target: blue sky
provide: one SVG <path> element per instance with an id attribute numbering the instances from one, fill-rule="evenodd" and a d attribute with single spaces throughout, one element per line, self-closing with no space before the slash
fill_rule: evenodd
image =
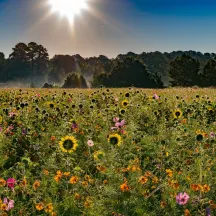
<path id="1" fill-rule="evenodd" d="M 12 50 L 16 43 L 21 42 L 27 43 L 33 41 L 43 45 L 48 49 L 51 57 L 55 54 L 74 54 L 78 53 L 85 57 L 90 56 L 96 56 L 100 54 L 106 55 L 110 57 L 114 57 L 120 53 L 126 53 L 130 51 L 137 53 L 156 51 L 167 52 L 175 50 L 192 50 L 204 52 L 216 52 L 216 45 L 215 41 L 216 35 L 216 28 L 214 27 L 216 22 L 216 1 L 210 0 L 180 0 L 182 1 L 169 0 L 89 0 L 90 11 L 83 11 L 81 15 L 75 19 L 73 29 L 68 23 L 66 19 L 60 19 L 57 14 L 48 15 L 50 10 L 45 3 L 48 0 L 0 0 L 0 52 L 4 52 L 7 56 Z"/>

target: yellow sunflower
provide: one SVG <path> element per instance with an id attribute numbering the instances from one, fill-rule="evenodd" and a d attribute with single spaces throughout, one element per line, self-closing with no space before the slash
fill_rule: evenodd
<path id="1" fill-rule="evenodd" d="M 111 134 L 108 136 L 108 140 L 110 144 L 120 146 L 122 143 L 122 139 L 120 135 L 118 134 Z"/>
<path id="2" fill-rule="evenodd" d="M 59 143 L 60 147 L 63 152 L 72 153 L 77 150 L 78 144 L 76 138 L 73 136 L 67 136 L 63 137 Z"/>
<path id="3" fill-rule="evenodd" d="M 182 117 L 182 111 L 180 109 L 176 109 L 175 111 L 174 109 L 173 116 L 174 114 L 174 118 L 178 119 Z"/>
<path id="4" fill-rule="evenodd" d="M 121 103 L 122 107 L 124 107 L 124 108 L 128 106 L 129 103 L 128 100 L 123 100 Z"/>
<path id="5" fill-rule="evenodd" d="M 105 154 L 103 154 L 105 153 L 101 151 L 97 151 L 93 153 L 95 154 L 93 155 L 95 160 L 98 160 L 103 158 Z"/>

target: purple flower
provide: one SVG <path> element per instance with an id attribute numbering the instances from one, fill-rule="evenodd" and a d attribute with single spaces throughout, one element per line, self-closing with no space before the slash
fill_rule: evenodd
<path id="1" fill-rule="evenodd" d="M 179 193 L 176 197 L 176 202 L 180 205 L 186 205 L 189 199 L 190 198 L 188 194 L 184 192 L 185 193 Z"/>
<path id="2" fill-rule="evenodd" d="M 206 209 L 206 216 L 211 216 L 211 211 L 209 207 L 207 208 Z"/>
<path id="3" fill-rule="evenodd" d="M 26 135 L 27 134 L 27 130 L 26 129 L 22 129 L 22 135 Z"/>
<path id="4" fill-rule="evenodd" d="M 73 129 L 77 129 L 78 127 L 79 126 L 75 123 L 73 123 L 71 127 Z"/>

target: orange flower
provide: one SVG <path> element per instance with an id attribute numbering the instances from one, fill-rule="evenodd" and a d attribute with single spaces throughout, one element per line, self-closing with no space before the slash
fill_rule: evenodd
<path id="1" fill-rule="evenodd" d="M 2 178 L 0 178 L 0 187 L 4 187 L 6 185 L 6 181 Z"/>
<path id="2" fill-rule="evenodd" d="M 44 168 L 43 173 L 48 176 L 49 175 L 49 171 L 45 169 Z"/>
<path id="3" fill-rule="evenodd" d="M 76 176 L 72 176 L 69 181 L 71 184 L 76 184 L 78 181 L 78 177 Z"/>
<path id="4" fill-rule="evenodd" d="M 92 201 L 90 197 L 86 197 L 86 199 L 84 203 L 84 207 L 87 208 L 91 207 L 92 203 Z"/>
<path id="5" fill-rule="evenodd" d="M 54 178 L 57 183 L 61 180 L 61 177 L 58 175 L 57 174 Z"/>
<path id="6" fill-rule="evenodd" d="M 86 181 L 82 181 L 82 183 L 81 183 L 84 187 L 87 186 L 88 186 L 88 182 Z"/>
<path id="7" fill-rule="evenodd" d="M 146 176 L 142 176 L 140 177 L 138 182 L 142 184 L 142 185 L 146 183 L 147 183 L 148 179 Z"/>
<path id="8" fill-rule="evenodd" d="M 69 177 L 70 173 L 71 172 L 65 172 L 62 174 L 66 177 Z"/>
<path id="9" fill-rule="evenodd" d="M 191 215 L 188 209 L 185 209 L 184 214 L 184 216 L 190 216 Z"/>
<path id="10" fill-rule="evenodd" d="M 7 205 L 6 204 L 2 204 L 1 206 L 1 210 L 4 211 L 6 211 L 7 207 Z"/>
<path id="11" fill-rule="evenodd" d="M 159 180 L 158 179 L 155 175 L 152 179 L 152 183 L 155 184 L 157 184 Z"/>
<path id="12" fill-rule="evenodd" d="M 197 191 L 202 190 L 202 186 L 199 184 L 192 184 L 190 185 L 192 190 L 195 191 Z"/>
<path id="13" fill-rule="evenodd" d="M 20 185 L 22 186 L 26 186 L 27 185 L 27 181 L 25 177 L 24 178 L 21 182 Z"/>
<path id="14" fill-rule="evenodd" d="M 173 173 L 171 169 L 166 169 L 166 172 L 169 177 L 172 177 L 173 175 Z"/>
<path id="15" fill-rule="evenodd" d="M 51 216 L 57 216 L 57 213 L 53 212 L 52 211 Z"/>
<path id="16" fill-rule="evenodd" d="M 43 203 L 40 203 L 36 204 L 36 209 L 39 211 L 43 210 L 44 206 L 43 207 Z"/>
<path id="17" fill-rule="evenodd" d="M 52 203 L 51 203 L 47 204 L 47 206 L 45 208 L 45 212 L 48 213 L 52 213 L 53 209 L 53 207 Z"/>
<path id="18" fill-rule="evenodd" d="M 60 178 L 61 177 L 63 176 L 63 173 L 59 170 L 58 169 L 57 174 Z"/>
<path id="19" fill-rule="evenodd" d="M 129 191 L 129 187 L 126 181 L 125 184 L 124 182 L 121 186 L 120 184 L 120 188 L 122 192 Z"/>
<path id="20" fill-rule="evenodd" d="M 165 208 L 167 204 L 165 204 L 167 203 L 163 201 L 162 200 L 160 204 L 161 208 Z"/>
<path id="21" fill-rule="evenodd" d="M 108 182 L 109 181 L 105 180 L 104 179 L 103 184 L 108 184 Z"/>
<path id="22" fill-rule="evenodd" d="M 204 186 L 203 184 L 202 191 L 206 193 L 210 191 L 210 186 L 205 184 Z"/>
<path id="23" fill-rule="evenodd" d="M 98 165 L 96 168 L 98 168 L 96 169 L 103 173 L 107 172 L 106 171 L 106 168 L 103 166 Z"/>
<path id="24" fill-rule="evenodd" d="M 56 138 L 55 136 L 51 136 L 51 141 L 54 142 Z"/>
<path id="25" fill-rule="evenodd" d="M 33 189 L 36 190 L 37 190 L 37 189 L 40 185 L 40 181 L 36 180 L 33 184 Z"/>
<path id="26" fill-rule="evenodd" d="M 146 177 L 150 177 L 152 175 L 150 171 L 148 171 L 143 175 Z"/>
<path id="27" fill-rule="evenodd" d="M 81 199 L 81 195 L 77 193 L 75 193 L 74 198 L 76 200 L 77 200 Z"/>

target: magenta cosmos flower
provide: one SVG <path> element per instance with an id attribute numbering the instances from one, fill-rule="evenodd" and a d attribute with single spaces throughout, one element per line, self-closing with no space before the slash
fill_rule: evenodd
<path id="1" fill-rule="evenodd" d="M 7 181 L 7 186 L 12 189 L 14 188 L 16 181 L 14 178 L 9 178 Z"/>
<path id="2" fill-rule="evenodd" d="M 176 197 L 176 201 L 179 205 L 183 205 L 187 204 L 187 203 L 189 199 L 190 198 L 188 194 L 184 192 L 185 193 L 179 193 Z"/>

